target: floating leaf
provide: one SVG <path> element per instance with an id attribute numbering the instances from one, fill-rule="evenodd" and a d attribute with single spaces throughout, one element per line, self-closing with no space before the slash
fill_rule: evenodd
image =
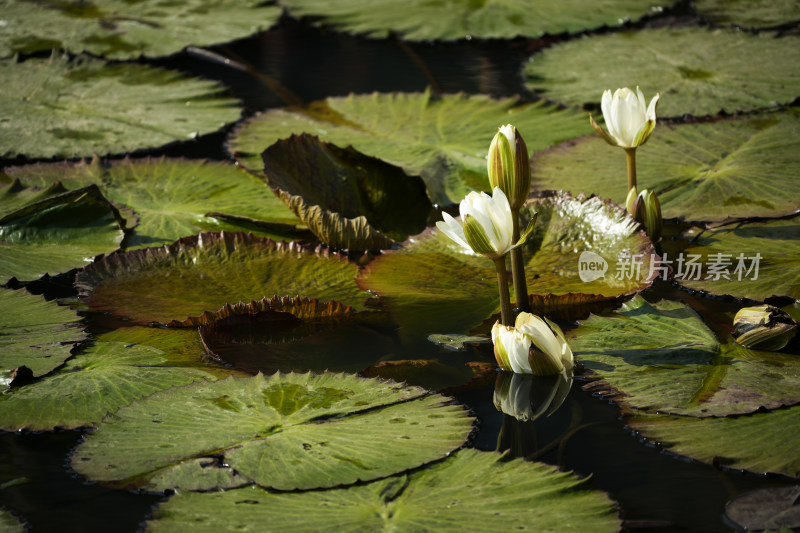
<path id="1" fill-rule="evenodd" d="M 439 459 L 460 446 L 471 431 L 472 420 L 462 408 L 437 395 L 426 395 L 422 389 L 348 375 L 327 373 L 322 375 L 302 374 L 279 374 L 196 384 L 157 393 L 118 411 L 104 420 L 73 453 L 72 464 L 76 471 L 94 480 L 126 486 L 142 486 L 151 475 L 203 456 L 224 455 L 224 461 L 242 475 L 263 486 L 286 490 L 328 487 L 380 478 Z"/>
<path id="2" fill-rule="evenodd" d="M 789 219 L 726 225 L 706 230 L 694 240 L 692 245 L 680 252 L 686 260 L 693 259 L 700 267 L 692 269 L 684 267 L 683 272 L 676 272 L 676 278 L 683 286 L 719 295 L 727 295 L 761 301 L 772 296 L 787 296 L 800 300 L 800 218 L 795 217 Z M 680 256 L 673 252 L 673 260 Z"/>
<path id="3" fill-rule="evenodd" d="M 719 342 L 695 311 L 682 303 L 666 301 L 651 305 L 640 296 L 636 296 L 610 317 L 592 316 L 571 333 L 570 345 L 585 367 L 593 372 L 601 381 L 589 386 L 592 390 L 613 398 L 620 404 L 643 409 L 702 417 L 750 413 L 760 408 L 770 409 L 800 403 L 800 356 L 793 354 L 748 350 L 729 340 L 724 344 Z"/>
<path id="4" fill-rule="evenodd" d="M 10 512 L 0 507 L 0 530 L 6 533 L 24 533 L 26 530 L 25 524 L 19 520 Z"/>
<path id="5" fill-rule="evenodd" d="M 743 530 L 750 531 L 773 529 L 777 530 L 783 527 L 800 527 L 800 508 L 797 504 L 800 493 L 800 486 L 773 487 L 746 492 L 735 497 L 725 505 L 725 515 L 731 522 Z"/>
<path id="6" fill-rule="evenodd" d="M 322 0 L 281 0 L 281 5 L 285 6 L 292 15 L 310 17 L 319 24 L 327 24 L 344 31 L 380 38 L 396 35 L 405 40 L 419 41 L 438 40 L 455 40 L 475 38 L 490 39 L 511 39 L 517 37 L 540 37 L 546 34 L 574 33 L 605 26 L 615 26 L 629 20 L 636 20 L 652 12 L 654 8 L 652 2 L 639 0 L 596 0 L 589 11 L 581 0 L 565 0 L 557 4 L 532 0 L 505 3 L 501 2 L 445 2 L 386 0 L 365 6 L 357 1 L 326 2 Z"/>
<path id="7" fill-rule="evenodd" d="M 694 6 L 699 15 L 713 24 L 718 25 L 734 25 L 747 28 L 768 28 L 800 22 L 800 17 L 798 13 L 796 0 L 695 0 Z"/>
<path id="8" fill-rule="evenodd" d="M 313 103 L 306 108 L 292 108 L 272 110 L 254 117 L 241 124 L 229 139 L 228 148 L 241 164 L 259 175 L 263 166 L 260 153 L 275 142 L 292 134 L 306 133 L 318 136 L 323 141 L 341 146 L 351 145 L 354 149 L 402 168 L 409 175 L 420 176 L 427 186 L 429 198 L 435 203 L 442 205 L 457 203 L 471 190 L 488 190 L 489 184 L 485 157 L 493 135 L 502 124 L 512 122 L 525 137 L 530 150 L 544 149 L 558 142 L 592 132 L 584 114 L 541 103 L 522 104 L 516 99 L 494 100 L 484 96 L 451 95 L 438 97 L 426 92 L 421 94 L 391 93 L 331 98 Z"/>
<path id="9" fill-rule="evenodd" d="M 343 149 L 305 134 L 276 142 L 262 153 L 264 173 L 271 188 L 320 240 L 333 248 L 355 250 L 376 250 L 392 247 L 393 239 L 402 240 L 423 230 L 432 209 L 427 197 L 424 183 L 417 177 L 409 177 L 399 168 L 372 157 L 365 156 L 351 147 Z"/>
<path id="10" fill-rule="evenodd" d="M 451 351 L 462 351 L 466 350 L 465 344 L 482 344 L 491 342 L 491 338 L 477 336 L 473 336 L 458 334 L 432 334 L 427 337 L 429 341 Z"/>
<path id="11" fill-rule="evenodd" d="M 663 28 L 608 34 L 564 42 L 532 57 L 524 70 L 528 87 L 553 101 L 579 106 L 599 103 L 604 89 L 640 86 L 648 97 L 657 92 L 662 95 L 658 103 L 658 116 L 672 117 L 687 114 L 698 116 L 718 114 L 722 110 L 728 112 L 747 111 L 791 102 L 800 95 L 800 72 L 794 67 L 800 60 L 800 39 L 790 36 L 779 38 L 769 34 L 757 34 L 700 28 Z"/>
<path id="12" fill-rule="evenodd" d="M 659 415 L 641 415 L 633 417 L 628 421 L 630 427 L 648 439 L 658 441 L 671 451 L 704 462 L 736 469 L 742 469 L 761 474 L 770 472 L 798 478 L 800 473 L 800 406 L 764 413 L 758 413 L 747 416 L 700 419 L 689 417 L 674 417 Z"/>
<path id="13" fill-rule="evenodd" d="M 63 364 L 70 356 L 75 345 L 88 337 L 79 324 L 81 319 L 75 312 L 66 307 L 59 306 L 54 302 L 46 302 L 42 297 L 32 295 L 23 290 L 15 291 L 0 289 L 0 309 L 5 310 L 0 317 L 0 389 L 10 382 L 9 371 L 24 365 L 31 370 L 34 376 L 44 375 Z"/>
<path id="14" fill-rule="evenodd" d="M 341 532 L 378 531 L 433 531 L 450 532 L 490 528 L 496 531 L 576 532 L 590 529 L 595 532 L 618 531 L 621 526 L 614 504 L 604 493 L 586 489 L 575 474 L 559 472 L 551 466 L 518 459 L 507 461 L 498 453 L 464 449 L 442 462 L 409 475 L 398 476 L 362 485 L 332 490 L 282 494 L 269 492 L 257 487 L 210 493 L 179 493 L 159 505 L 147 527 L 147 532 L 160 533 L 190 529 L 194 531 L 218 531 L 222 528 L 257 529 L 268 523 L 274 530 L 315 531 L 329 529 Z"/>
<path id="15" fill-rule="evenodd" d="M 239 118 L 240 110 L 233 99 L 217 96 L 223 87 L 215 82 L 185 77 L 180 73 L 137 64 L 109 64 L 100 60 L 83 57 L 71 60 L 53 55 L 50 59 L 0 60 L 0 78 L 5 81 L 0 87 L 0 156 L 10 157 L 20 155 L 31 157 L 73 157 L 122 153 L 193 139 L 200 135 L 212 132 Z"/>
<path id="16" fill-rule="evenodd" d="M 199 315 L 205 311 L 215 311 L 228 302 L 247 301 L 277 294 L 311 296 L 324 300 L 335 300 L 360 309 L 368 295 L 358 289 L 354 281 L 358 267 L 335 255 L 316 252 L 293 243 L 280 243 L 240 233 L 223 234 L 203 233 L 161 248 L 153 248 L 109 256 L 85 269 L 76 276 L 76 286 L 95 311 L 107 311 L 145 323 L 153 321 L 164 323 Z"/>
<path id="17" fill-rule="evenodd" d="M 134 209 L 140 220 L 134 235 L 126 241 L 126 247 L 130 249 L 168 244 L 182 237 L 193 235 L 201 231 L 241 230 L 242 226 L 228 219 L 225 226 L 207 214 L 213 212 L 252 218 L 253 222 L 262 221 L 276 223 L 276 234 L 280 234 L 279 225 L 284 224 L 288 233 L 300 222 L 262 182 L 231 164 L 201 160 L 150 158 L 134 160 L 126 159 L 104 165 L 97 159 L 91 162 L 40 164 L 4 169 L 7 175 L 24 183 L 44 187 L 59 182 L 70 188 L 97 184 L 108 199 Z"/>
<path id="18" fill-rule="evenodd" d="M 173 386 L 182 385 L 203 379 L 214 379 L 211 375 L 200 370 L 165 366 L 168 360 L 163 351 L 144 345 L 128 345 L 120 343 L 98 343 L 68 361 L 62 370 L 37 382 L 15 389 L 12 393 L 0 396 L 0 428 L 7 431 L 26 430 L 51 430 L 57 427 L 69 429 L 90 425 L 101 420 L 105 415 L 134 400 Z"/>
<path id="19" fill-rule="evenodd" d="M 74 53 L 88 52 L 95 55 L 118 59 L 135 59 L 141 56 L 156 57 L 174 54 L 189 45 L 208 46 L 243 38 L 267 29 L 277 21 L 281 13 L 280 7 L 264 4 L 259 0 L 228 2 L 205 0 L 194 0 L 174 3 L 155 0 L 139 1 L 132 3 L 121 0 L 105 0 L 94 2 L 61 3 L 24 0 L 2 0 L 3 24 L 0 28 L 0 56 L 56 49 L 64 49 Z"/>
<path id="20" fill-rule="evenodd" d="M 53 275 L 82 267 L 93 260 L 95 256 L 116 251 L 124 236 L 123 221 L 118 211 L 102 195 L 96 185 L 48 197 L 0 217 L 0 280 L 6 280 L 12 276 L 22 280 L 35 280 L 48 273 Z"/>
<path id="21" fill-rule="evenodd" d="M 800 165 L 800 117 L 787 113 L 776 113 L 760 116 L 721 120 L 711 123 L 670 126 L 659 124 L 647 145 L 636 151 L 638 188 L 652 190 L 659 195 L 663 216 L 667 218 L 681 217 L 687 220 L 720 221 L 730 217 L 777 217 L 795 212 L 799 209 L 800 184 L 796 178 L 796 170 Z M 538 189 L 562 189 L 574 193 L 596 193 L 624 205 L 627 194 L 626 163 L 621 150 L 611 148 L 598 135 L 563 144 L 537 155 L 533 160 L 532 183 Z"/>
<path id="22" fill-rule="evenodd" d="M 596 198 L 587 199 L 558 196 L 541 200 L 531 205 L 539 214 L 534 233 L 525 249 L 526 267 L 529 291 L 542 294 L 584 293 L 586 301 L 608 299 L 635 292 L 648 286 L 653 276 L 649 271 L 653 252 L 652 244 L 637 228 L 636 223 L 619 207 Z M 409 240 L 402 249 L 386 252 L 369 264 L 359 277 L 359 285 L 382 296 L 392 317 L 401 327 L 401 334 L 406 341 L 418 342 L 437 331 L 465 332 L 499 310 L 496 272 L 490 260 L 468 252 L 438 230 L 434 229 Z M 606 273 L 589 281 L 582 281 L 579 271 L 579 262 L 585 259 L 584 252 L 591 252 L 593 259 L 606 265 Z M 640 257 L 629 261 L 630 270 L 619 257 L 624 251 Z M 522 213 L 529 216 L 530 212 L 527 207 Z"/>
<path id="23" fill-rule="evenodd" d="M 5 183 L 0 182 L 0 217 L 3 217 L 27 205 L 41 201 L 66 192 L 68 190 L 59 182 L 55 182 L 48 184 L 47 188 L 32 187 L 22 183 L 17 178 L 9 183 Z M 4 168 L 4 173 L 8 170 Z"/>

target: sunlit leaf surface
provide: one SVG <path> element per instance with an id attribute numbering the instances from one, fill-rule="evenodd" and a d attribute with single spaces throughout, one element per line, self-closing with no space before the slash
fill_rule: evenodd
<path id="1" fill-rule="evenodd" d="M 72 464 L 76 471 L 94 480 L 132 486 L 146 485 L 153 473 L 161 480 L 165 469 L 186 469 L 185 463 L 207 455 L 224 456 L 224 461 L 242 475 L 263 486 L 286 490 L 328 487 L 387 476 L 441 458 L 462 444 L 471 430 L 472 420 L 463 408 L 438 395 L 426 395 L 423 389 L 343 374 L 279 374 L 190 385 L 154 394 L 106 418 L 73 454 Z"/>
<path id="2" fill-rule="evenodd" d="M 488 190 L 486 156 L 492 137 L 500 126 L 512 121 L 525 138 L 529 150 L 541 150 L 561 141 L 590 133 L 591 129 L 584 114 L 540 103 L 522 104 L 516 99 L 495 100 L 485 96 L 449 95 L 437 97 L 427 92 L 359 95 L 314 102 L 306 108 L 291 108 L 271 110 L 251 118 L 240 125 L 228 140 L 228 149 L 242 165 L 260 175 L 263 167 L 260 153 L 278 140 L 294 134 L 306 133 L 318 136 L 320 140 L 344 147 L 350 145 L 364 154 L 375 157 L 402 168 L 407 174 L 420 176 L 425 183 L 432 202 L 442 205 L 458 203 L 471 190 Z"/>
<path id="3" fill-rule="evenodd" d="M 800 161 L 800 118 L 794 113 L 775 113 L 706 123 L 673 126 L 658 124 L 648 142 L 636 152 L 638 189 L 654 190 L 658 195 L 665 218 L 681 217 L 686 220 L 719 221 L 731 217 L 774 217 L 792 213 L 800 209 L 800 180 L 796 179 Z M 610 146 L 598 135 L 563 144 L 534 156 L 532 168 L 532 181 L 535 189 L 561 189 L 577 193 L 596 194 L 624 205 L 627 193 L 627 177 L 624 151 Z"/>
<path id="4" fill-rule="evenodd" d="M 747 111 L 791 102 L 800 95 L 800 72 L 795 67 L 800 59 L 800 39 L 792 36 L 777 38 L 771 34 L 757 35 L 726 30 L 710 30 L 703 28 L 664 28 L 615 33 L 568 41 L 533 56 L 524 69 L 528 87 L 550 100 L 570 105 L 599 104 L 604 89 L 640 86 L 647 98 L 659 92 L 658 116 L 671 117 L 687 114 L 698 116 L 715 115 L 722 110 L 728 112 Z"/>
<path id="5" fill-rule="evenodd" d="M 617 403 L 642 409 L 701 417 L 751 413 L 761 408 L 771 409 L 800 403 L 800 354 L 748 350 L 730 340 L 721 343 L 694 310 L 683 304 L 666 300 L 656 304 L 650 304 L 637 295 L 609 317 L 592 316 L 568 335 L 573 352 L 600 381 L 589 385 L 592 390 L 613 398 Z"/>
<path id="6" fill-rule="evenodd" d="M 735 25 L 747 28 L 766 28 L 794 24 L 800 21 L 800 14 L 796 0 L 696 0 L 694 4 L 697 11 L 703 18 L 716 25 Z"/>
<path id="7" fill-rule="evenodd" d="M 193 0 L 177 2 L 150 0 L 131 2 L 120 0 L 103 0 L 72 2 L 21 0 L 0 0 L 0 10 L 5 23 L 0 28 L 0 56 L 58 49 L 64 49 L 74 53 L 89 52 L 95 55 L 118 59 L 133 59 L 142 56 L 154 57 L 174 54 L 189 45 L 206 46 L 239 39 L 269 28 L 280 16 L 281 8 L 256 0 Z"/>
<path id="8" fill-rule="evenodd" d="M 604 493 L 586 489 L 574 474 L 558 472 L 552 466 L 520 460 L 504 461 L 498 453 L 464 449 L 442 462 L 414 473 L 347 488 L 296 493 L 271 493 L 257 487 L 210 493 L 181 493 L 160 504 L 146 530 L 155 533 L 178 531 L 190 527 L 195 531 L 217 531 L 223 527 L 247 529 L 269 524 L 276 529 L 308 532 L 332 529 L 343 532 L 378 531 L 412 531 L 475 532 L 489 529 L 501 531 L 572 532 L 587 531 L 587 523 L 595 533 L 619 531 L 620 524 L 614 504 Z"/>
<path id="9" fill-rule="evenodd" d="M 218 95 L 224 89 L 216 82 L 187 77 L 181 73 L 138 64 L 112 63 L 86 57 L 71 59 L 54 55 L 49 59 L 30 58 L 21 62 L 14 59 L 0 60 L 0 122 L 0 155 L 8 157 L 23 155 L 30 157 L 73 157 L 124 153 L 145 148 L 152 148 L 179 141 L 189 141 L 201 135 L 215 131 L 239 118 L 240 112 L 236 100 Z"/>

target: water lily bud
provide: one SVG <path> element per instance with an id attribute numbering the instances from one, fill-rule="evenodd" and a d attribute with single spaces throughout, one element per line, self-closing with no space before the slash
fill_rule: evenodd
<path id="1" fill-rule="evenodd" d="M 590 122 L 593 128 L 612 146 L 618 146 L 625 149 L 633 149 L 645 143 L 654 129 L 656 122 L 656 110 L 659 94 L 654 97 L 648 106 L 642 92 L 637 85 L 635 93 L 628 88 L 619 88 L 612 94 L 610 90 L 604 91 L 601 102 L 601 107 L 607 131 L 603 130 L 590 115 Z"/>
<path id="2" fill-rule="evenodd" d="M 531 374 L 531 369 L 529 359 L 531 340 L 513 327 L 504 326 L 498 321 L 493 327 L 491 333 L 492 339 L 494 346 L 494 354 L 499 367 L 503 370 L 509 370 L 516 373 Z"/>
<path id="3" fill-rule="evenodd" d="M 529 193 L 531 176 L 528 151 L 525 141 L 513 125 L 508 124 L 501 127 L 492 140 L 487 159 L 487 169 L 491 186 L 500 188 L 504 192 L 508 199 L 512 209 L 519 209 L 525 202 Z"/>
<path id="4" fill-rule="evenodd" d="M 795 335 L 798 325 L 794 319 L 781 309 L 766 304 L 761 306 L 744 308 L 739 310 L 734 317 L 734 337 L 737 343 L 747 348 L 771 351 L 781 350 Z"/>
<path id="5" fill-rule="evenodd" d="M 626 200 L 626 209 L 629 213 L 635 217 L 636 209 L 636 202 L 638 195 L 636 186 L 633 186 L 628 192 Z"/>
<path id="6" fill-rule="evenodd" d="M 657 242 L 660 238 L 662 230 L 663 221 L 660 203 L 656 194 L 652 191 L 645 189 L 641 191 L 638 195 L 635 194 L 636 188 L 634 187 L 629 191 L 626 203 L 626 208 L 633 216 L 635 220 L 641 223 L 646 232 L 653 242 Z"/>

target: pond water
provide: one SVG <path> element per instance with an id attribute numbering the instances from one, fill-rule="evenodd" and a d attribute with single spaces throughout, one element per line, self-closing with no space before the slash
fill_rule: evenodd
<path id="1" fill-rule="evenodd" d="M 731 531 L 723 519 L 724 503 L 734 496 L 753 489 L 794 484 L 788 479 L 777 476 L 766 477 L 712 467 L 661 451 L 659 445 L 641 440 L 626 427 L 618 407 L 581 389 L 584 380 L 579 375 L 562 406 L 550 416 L 523 423 L 495 409 L 493 379 L 473 388 L 455 390 L 455 397 L 473 412 L 480 422 L 471 442 L 480 450 L 510 450 L 513 455 L 542 461 L 590 478 L 589 486 L 607 492 L 620 506 L 626 531 Z M 239 60 L 261 74 L 262 79 L 192 53 L 153 62 L 219 80 L 231 88 L 232 95 L 243 100 L 247 114 L 273 107 L 351 93 L 418 91 L 431 87 L 444 93 L 463 92 L 501 96 L 526 95 L 519 72 L 521 63 L 545 41 L 519 39 L 509 43 L 472 41 L 455 44 L 407 44 L 392 40 L 367 40 L 322 30 L 286 18 L 275 28 L 258 36 L 213 50 Z M 26 518 L 32 532 L 90 532 L 139 530 L 155 504 L 165 499 L 161 496 L 109 489 L 87 481 L 72 472 L 67 462 L 72 449 L 79 443 L 85 431 L 58 431 L 51 433 L 0 433 L 0 505 Z M 365 351 L 385 350 L 381 357 L 387 360 L 421 359 L 436 360 L 453 373 L 423 384 L 437 389 L 457 385 L 467 361 L 491 361 L 491 346 L 469 346 L 465 352 L 452 352 L 427 342 L 417 343 L 410 349 L 401 345 L 394 332 L 378 328 L 365 335 L 358 331 L 326 337 L 333 345 L 330 357 L 338 370 L 361 366 Z M 738 307 L 735 302 L 692 295 L 664 281 L 644 293 L 650 302 L 665 297 L 702 301 L 708 317 L 721 323 Z M 224 142 L 228 131 L 221 131 L 191 143 L 172 145 L 149 154 L 225 160 Z M 101 316 L 88 316 L 90 327 L 95 333 L 123 325 Z M 283 99 L 263 84 L 264 77 L 284 88 Z M 45 287 L 52 295 L 69 296 L 70 288 Z M 249 371 L 259 370 L 258 362 L 248 361 L 241 366 Z M 576 323 L 563 321 L 565 329 Z"/>

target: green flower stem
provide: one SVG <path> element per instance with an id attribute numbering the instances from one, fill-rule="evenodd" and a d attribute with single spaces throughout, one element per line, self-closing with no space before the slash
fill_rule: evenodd
<path id="1" fill-rule="evenodd" d="M 636 166 L 635 157 L 635 152 L 636 148 L 629 148 L 625 149 L 627 164 L 628 186 L 628 192 L 632 189 L 637 186 Z"/>
<path id="2" fill-rule="evenodd" d="M 510 297 L 508 287 L 508 279 L 505 264 L 505 256 L 503 256 L 494 260 L 497 273 L 498 285 L 501 308 L 501 323 L 505 326 L 513 326 L 514 324 L 510 301 Z"/>
<path id="3" fill-rule="evenodd" d="M 512 274 L 515 293 L 515 299 L 517 308 L 521 311 L 528 312 L 530 311 L 524 265 L 522 247 L 518 246 L 511 251 Z M 512 218 L 513 222 L 512 239 L 514 243 L 518 242 L 520 237 L 519 216 L 519 208 L 516 209 L 512 208 Z"/>

